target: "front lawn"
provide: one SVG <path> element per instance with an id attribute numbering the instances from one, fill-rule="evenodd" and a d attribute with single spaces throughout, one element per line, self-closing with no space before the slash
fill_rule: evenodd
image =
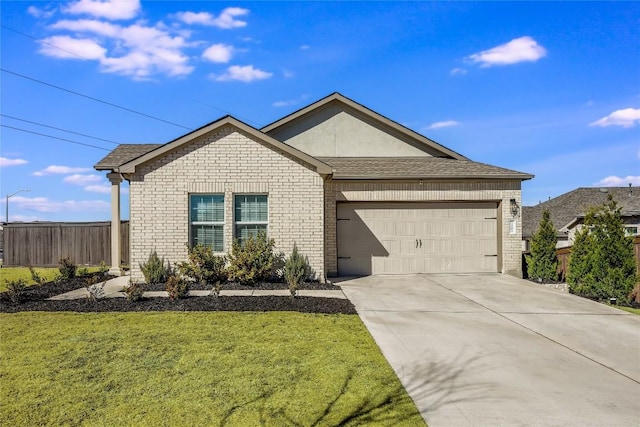
<path id="1" fill-rule="evenodd" d="M 640 315 L 640 308 L 629 307 L 625 306 L 614 305 L 613 307 L 638 315 Z"/>
<path id="2" fill-rule="evenodd" d="M 13 314 L 1 313 L 0 368 L 0 417 L 8 425 L 217 425 L 242 426 L 265 425 L 281 426 L 390 425 L 425 425 L 421 417 L 357 315 L 328 315 L 281 312 L 259 313 L 188 312 L 138 313 L 59 313 L 25 312 Z"/>
<path id="3" fill-rule="evenodd" d="M 25 280 L 27 285 L 34 285 L 35 283 L 32 279 L 30 271 L 27 267 L 2 267 L 0 270 L 0 292 L 3 292 L 7 290 L 6 283 L 8 281 L 12 281 L 21 279 Z M 54 280 L 60 273 L 57 267 L 47 268 L 40 268 L 36 267 L 35 270 L 42 278 L 44 282 L 49 282 Z M 87 267 L 88 272 L 92 273 L 98 271 L 100 267 Z M 80 269 L 84 267 L 80 266 L 77 268 Z"/>

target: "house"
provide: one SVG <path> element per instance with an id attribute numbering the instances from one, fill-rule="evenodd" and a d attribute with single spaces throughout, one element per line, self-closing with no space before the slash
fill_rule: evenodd
<path id="1" fill-rule="evenodd" d="M 579 188 L 534 206 L 524 207 L 522 214 L 523 228 L 522 235 L 524 252 L 529 250 L 528 244 L 533 235 L 537 231 L 544 209 L 549 210 L 550 217 L 555 227 L 558 241 L 557 246 L 559 248 L 572 246 L 576 232 L 582 225 L 586 214 L 591 207 L 601 206 L 611 194 L 621 209 L 621 215 L 625 224 L 627 235 L 640 235 L 640 188 L 630 186 L 628 187 L 597 187 Z"/>
<path id="2" fill-rule="evenodd" d="M 499 272 L 521 276 L 521 182 L 534 176 L 474 161 L 345 97 L 336 92 L 258 130 L 228 115 L 163 145 L 120 145 L 94 166 L 98 170 L 107 172 L 112 187 L 112 240 L 118 239 L 120 184 L 124 178 L 130 183 L 130 252 L 132 280 L 143 279 L 138 266 L 154 250 L 172 262 L 186 260 L 188 247 L 200 243 L 212 246 L 216 252 L 229 252 L 233 239 L 243 239 L 264 229 L 275 240 L 277 249 L 289 254 L 295 242 L 321 280 L 332 276 L 411 273 Z M 119 273 L 119 265 L 113 265 L 112 272 Z M 118 260 L 120 255 L 114 252 L 111 259 Z"/>

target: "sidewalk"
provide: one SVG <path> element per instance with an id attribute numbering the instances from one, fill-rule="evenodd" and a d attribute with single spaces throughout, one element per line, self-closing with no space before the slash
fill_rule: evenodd
<path id="1" fill-rule="evenodd" d="M 223 288 L 220 293 L 220 296 L 289 296 L 290 292 L 286 289 L 270 290 L 226 290 Z M 122 276 L 107 281 L 104 287 L 104 298 L 123 298 L 126 296 L 121 290 L 129 284 L 129 276 Z M 336 290 L 298 290 L 298 296 L 319 297 L 346 299 L 346 295 L 340 289 Z M 48 300 L 66 300 L 83 299 L 88 297 L 88 293 L 85 288 L 81 288 L 52 297 Z M 167 291 L 147 291 L 142 295 L 147 298 L 158 297 L 168 297 Z M 211 291 L 205 290 L 193 290 L 189 292 L 189 296 L 209 296 Z"/>

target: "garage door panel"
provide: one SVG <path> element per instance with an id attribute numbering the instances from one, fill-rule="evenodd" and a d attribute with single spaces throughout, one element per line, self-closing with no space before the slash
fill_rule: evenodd
<path id="1" fill-rule="evenodd" d="M 338 261 L 339 273 L 343 275 L 362 275 L 392 273 L 493 272 L 497 271 L 497 240 L 496 203 L 347 203 L 338 203 Z"/>

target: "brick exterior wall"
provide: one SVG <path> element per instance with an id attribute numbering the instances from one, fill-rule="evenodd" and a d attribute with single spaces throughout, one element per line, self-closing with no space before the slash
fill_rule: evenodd
<path id="1" fill-rule="evenodd" d="M 268 195 L 269 222 L 267 235 L 275 240 L 277 250 L 289 255 L 295 242 L 301 252 L 309 258 L 309 263 L 319 277 L 324 278 L 324 180 L 320 175 L 286 153 L 274 149 L 231 126 L 227 125 L 185 144 L 159 158 L 137 167 L 136 173 L 130 177 L 130 228 L 131 280 L 144 281 L 139 265 L 147 259 L 151 251 L 156 250 L 158 255 L 173 263 L 187 259 L 189 236 L 189 195 L 193 193 L 225 194 L 224 250 L 229 252 L 233 236 L 233 199 L 235 194 L 259 193 Z"/>
<path id="2" fill-rule="evenodd" d="M 329 277 L 337 274 L 336 206 L 336 202 L 347 201 L 484 201 L 494 201 L 498 203 L 498 265 L 502 273 L 522 277 L 521 241 L 522 237 L 521 208 L 521 181 L 474 181 L 470 180 L 456 181 L 401 181 L 327 181 L 325 189 L 325 220 L 326 224 L 325 237 L 325 269 Z M 518 216 L 514 218 L 510 211 L 510 201 L 513 197 L 520 208 Z M 510 234 L 510 223 L 514 219 L 516 223 L 515 234 Z"/>

